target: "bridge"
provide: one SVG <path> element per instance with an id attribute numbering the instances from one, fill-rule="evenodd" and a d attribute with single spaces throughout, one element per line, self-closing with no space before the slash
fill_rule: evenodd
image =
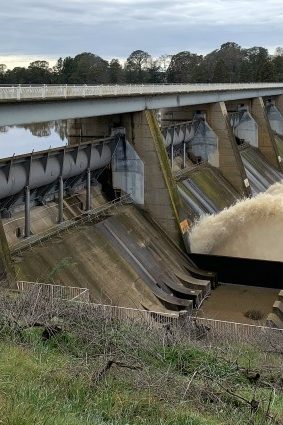
<path id="1" fill-rule="evenodd" d="M 219 102 L 233 101 L 239 99 L 247 99 L 279 95 L 283 94 L 283 83 L 255 83 L 251 84 L 199 84 L 147 85 L 82 86 L 56 85 L 28 86 L 0 86 L 0 126 L 41 122 L 54 120 L 129 113 L 151 109 L 170 108 Z"/>

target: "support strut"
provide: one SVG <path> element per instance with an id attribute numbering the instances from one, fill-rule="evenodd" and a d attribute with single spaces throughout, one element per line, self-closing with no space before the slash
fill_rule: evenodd
<path id="1" fill-rule="evenodd" d="M 59 178 L 59 193 L 58 206 L 59 210 L 58 219 L 58 223 L 62 223 L 64 220 L 63 209 L 64 191 L 64 184 L 62 176 L 60 177 Z"/>
<path id="2" fill-rule="evenodd" d="M 25 224 L 24 237 L 29 237 L 31 233 L 30 228 L 30 190 L 29 186 L 26 186 L 25 189 Z"/>

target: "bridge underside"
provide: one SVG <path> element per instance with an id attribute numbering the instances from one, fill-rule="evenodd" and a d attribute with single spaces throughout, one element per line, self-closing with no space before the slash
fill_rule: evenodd
<path id="1" fill-rule="evenodd" d="M 81 118 L 138 112 L 148 109 L 153 110 L 165 108 L 173 108 L 187 106 L 231 101 L 241 99 L 248 99 L 266 96 L 268 97 L 282 94 L 282 88 L 251 89 L 241 90 L 229 90 L 207 91 L 184 93 L 124 96 L 111 97 L 111 96 L 75 99 L 69 98 L 65 100 L 37 99 L 33 101 L 9 102 L 0 103 L 0 126 L 23 124 L 33 123 L 65 119 Z"/>

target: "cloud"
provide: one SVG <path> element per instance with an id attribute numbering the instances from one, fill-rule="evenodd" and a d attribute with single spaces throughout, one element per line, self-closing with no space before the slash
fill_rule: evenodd
<path id="1" fill-rule="evenodd" d="M 61 55 L 65 56 L 84 51 L 92 51 L 104 56 L 126 56 L 133 50 L 139 48 L 146 50 L 155 55 L 186 50 L 206 52 L 217 47 L 225 41 L 235 41 L 245 46 L 259 45 L 268 46 L 277 46 L 283 35 L 283 0 L 267 0 L 259 4 L 258 0 L 199 0 L 198 2 L 190 0 L 42 0 L 2 0 L 0 12 L 1 24 L 0 31 L 2 55 L 47 55 L 53 57 Z"/>

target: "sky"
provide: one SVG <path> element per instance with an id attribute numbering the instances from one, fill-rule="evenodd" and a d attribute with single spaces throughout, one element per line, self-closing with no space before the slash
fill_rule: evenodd
<path id="1" fill-rule="evenodd" d="M 47 59 L 52 66 L 58 57 L 72 56 L 85 51 L 93 52 L 107 59 L 114 57 L 125 59 L 134 50 L 139 49 L 147 51 L 155 58 L 163 54 L 173 54 L 183 50 L 204 54 L 219 47 L 223 42 L 234 41 L 244 47 L 259 46 L 267 47 L 271 52 L 278 46 L 283 46 L 283 0 L 275 0 L 189 0 L 1 0 L 0 15 L 0 63 L 5 63 L 8 67 L 23 66 L 36 59 Z"/>

